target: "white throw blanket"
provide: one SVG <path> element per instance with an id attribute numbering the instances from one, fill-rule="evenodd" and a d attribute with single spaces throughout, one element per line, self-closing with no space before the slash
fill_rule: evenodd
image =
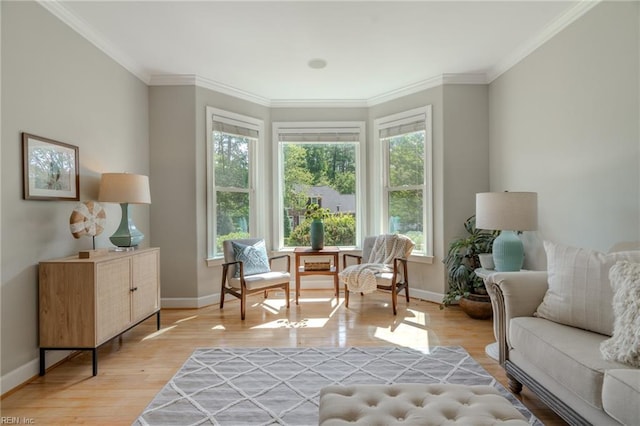
<path id="1" fill-rule="evenodd" d="M 385 272 L 392 272 L 394 258 L 408 258 L 414 246 L 413 240 L 403 235 L 393 234 L 386 234 L 377 236 L 368 259 L 365 259 L 366 263 L 348 266 L 339 274 L 340 280 L 347 285 L 348 290 L 353 292 L 370 293 L 376 290 L 377 286 L 376 279 L 376 275 Z"/>

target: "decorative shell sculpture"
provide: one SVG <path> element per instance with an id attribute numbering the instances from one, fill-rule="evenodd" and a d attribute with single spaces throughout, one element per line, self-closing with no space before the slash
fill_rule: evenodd
<path id="1" fill-rule="evenodd" d="M 78 204 L 74 209 L 70 217 L 70 230 L 74 238 L 79 239 L 80 237 L 85 235 L 94 237 L 100 234 L 104 229 L 106 221 L 106 215 L 104 209 L 98 202 L 92 201 L 86 201 Z"/>

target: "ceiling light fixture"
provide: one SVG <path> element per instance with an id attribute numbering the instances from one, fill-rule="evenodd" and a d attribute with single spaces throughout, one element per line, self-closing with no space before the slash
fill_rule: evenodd
<path id="1" fill-rule="evenodd" d="M 308 62 L 308 66 L 313 69 L 322 69 L 326 67 L 327 65 L 327 61 L 323 59 L 318 58 L 316 59 L 312 59 Z"/>

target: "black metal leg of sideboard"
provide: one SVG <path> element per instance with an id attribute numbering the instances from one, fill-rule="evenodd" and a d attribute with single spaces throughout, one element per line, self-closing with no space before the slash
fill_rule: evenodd
<path id="1" fill-rule="evenodd" d="M 40 349 L 39 371 L 39 375 L 44 377 L 45 373 L 45 350 L 41 348 Z"/>
<path id="2" fill-rule="evenodd" d="M 159 312 L 158 310 L 157 315 L 157 330 L 160 330 L 161 326 L 160 310 Z"/>
<path id="3" fill-rule="evenodd" d="M 97 357 L 98 355 L 97 348 L 93 348 L 95 349 L 92 349 L 92 368 L 93 376 L 96 376 L 97 374 L 98 369 L 97 364 Z"/>

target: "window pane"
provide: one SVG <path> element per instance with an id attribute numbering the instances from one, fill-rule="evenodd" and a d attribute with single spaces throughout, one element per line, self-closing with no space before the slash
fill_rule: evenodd
<path id="1" fill-rule="evenodd" d="M 401 191 L 393 191 L 389 192 L 388 208 L 389 214 L 389 232 L 402 234 L 411 238 L 416 245 L 414 250 L 419 251 L 424 251 L 423 230 L 423 194 L 422 190 L 403 190 Z"/>
<path id="2" fill-rule="evenodd" d="M 289 247 L 309 245 L 310 219 L 306 219 L 304 215 L 308 204 L 314 203 L 327 210 L 329 216 L 324 219 L 325 245 L 354 246 L 356 234 L 356 143 L 305 143 L 282 142 L 284 203 L 284 246 Z"/>
<path id="3" fill-rule="evenodd" d="M 249 146 L 250 138 L 237 136 L 214 131 L 215 183 L 217 187 L 224 187 L 245 188 L 249 188 Z"/>
<path id="4" fill-rule="evenodd" d="M 232 238 L 246 238 L 250 236 L 249 221 L 249 193 L 237 192 L 224 192 L 216 191 L 216 210 L 217 214 L 216 223 L 216 227 L 217 237 L 216 244 L 218 252 L 222 253 L 222 241 Z"/>
<path id="5" fill-rule="evenodd" d="M 397 187 L 405 185 L 420 185 L 424 184 L 424 163 L 425 133 L 423 130 L 394 137 L 388 139 L 389 143 L 389 185 L 392 187 Z"/>

